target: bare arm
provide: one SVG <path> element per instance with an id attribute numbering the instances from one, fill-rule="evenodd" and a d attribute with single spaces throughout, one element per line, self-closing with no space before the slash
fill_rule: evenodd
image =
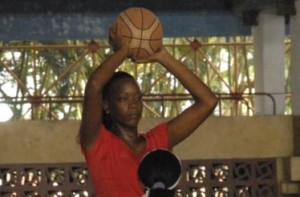
<path id="1" fill-rule="evenodd" d="M 128 51 L 127 47 L 123 47 L 115 53 L 104 61 L 90 76 L 86 85 L 84 99 L 83 108 L 82 119 L 80 127 L 80 134 L 79 132 L 81 146 L 87 150 L 92 146 L 96 138 L 99 133 L 102 122 L 103 100 L 102 95 L 102 91 L 104 86 L 113 74 L 118 67 L 128 56 Z"/>
<path id="2" fill-rule="evenodd" d="M 163 65 L 169 72 L 173 74 L 190 93 L 194 97 L 195 103 L 185 110 L 179 115 L 173 119 L 169 123 L 169 145 L 171 148 L 189 136 L 200 125 L 204 122 L 213 111 L 217 103 L 217 99 L 211 90 L 193 73 L 187 68 L 184 64 L 177 60 L 168 53 L 164 47 L 159 52 L 151 57 L 151 61 L 156 61 Z M 145 61 L 150 61 L 149 59 Z"/>

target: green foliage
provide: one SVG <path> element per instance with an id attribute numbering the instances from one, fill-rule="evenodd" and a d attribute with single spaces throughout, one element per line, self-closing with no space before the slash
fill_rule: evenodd
<path id="1" fill-rule="evenodd" d="M 98 40 L 94 42 L 86 41 L 68 41 L 52 43 L 12 41 L 14 42 L 0 42 L 0 95 L 3 103 L 7 103 L 13 113 L 11 120 L 44 119 L 58 120 L 65 119 L 81 119 L 82 99 L 86 82 L 93 70 L 102 63 L 111 52 L 107 40 Z M 198 38 L 192 38 L 168 38 L 163 41 L 168 51 L 177 59 L 181 61 L 210 87 L 221 98 L 225 95 L 254 93 L 254 67 L 252 37 L 220 37 Z M 144 117 L 174 117 L 192 103 L 190 95 L 174 76 L 167 72 L 164 67 L 156 63 L 136 64 L 128 60 L 119 69 L 129 72 L 135 76 L 145 96 L 144 102 L 145 106 Z M 253 115 L 254 98 L 240 100 L 222 99 L 215 115 Z M 286 92 L 290 92 L 290 76 L 289 71 L 290 59 L 288 54 L 285 59 L 286 69 Z M 286 103 L 288 113 L 290 113 L 291 105 L 289 99 Z M 289 52 L 289 45 L 287 44 L 287 52 Z"/>

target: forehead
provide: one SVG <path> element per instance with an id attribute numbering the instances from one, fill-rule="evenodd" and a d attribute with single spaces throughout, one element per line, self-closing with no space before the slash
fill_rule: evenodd
<path id="1" fill-rule="evenodd" d="M 139 93 L 140 91 L 139 87 L 135 80 L 132 78 L 123 78 L 118 80 L 113 83 L 112 88 L 110 92 L 114 94 L 127 93 Z"/>

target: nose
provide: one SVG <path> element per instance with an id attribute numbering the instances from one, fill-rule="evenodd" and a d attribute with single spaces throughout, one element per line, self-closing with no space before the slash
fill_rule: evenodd
<path id="1" fill-rule="evenodd" d="M 132 107 L 136 107 L 138 103 L 136 102 L 139 102 L 135 99 L 130 99 L 129 106 Z"/>
<path id="2" fill-rule="evenodd" d="M 129 102 L 129 107 L 132 108 L 138 108 L 140 106 L 141 102 L 139 98 L 131 98 Z"/>

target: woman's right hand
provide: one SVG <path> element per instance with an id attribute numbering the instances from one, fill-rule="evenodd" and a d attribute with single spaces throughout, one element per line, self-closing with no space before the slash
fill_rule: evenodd
<path id="1" fill-rule="evenodd" d="M 115 52 L 122 49 L 127 51 L 127 57 L 131 58 L 132 56 L 132 50 L 130 49 L 128 40 L 122 36 L 122 28 L 124 28 L 124 24 L 117 21 L 109 28 L 109 43 L 112 47 L 113 51 Z"/>

